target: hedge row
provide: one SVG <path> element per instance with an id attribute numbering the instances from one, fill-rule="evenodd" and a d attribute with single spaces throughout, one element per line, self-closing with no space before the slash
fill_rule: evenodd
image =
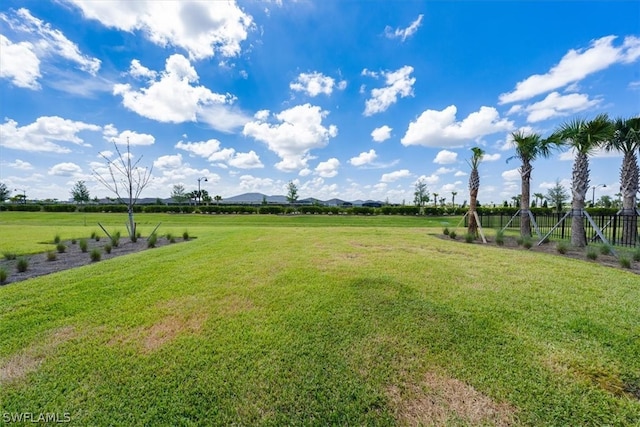
<path id="1" fill-rule="evenodd" d="M 466 212 L 468 208 L 452 208 L 405 206 L 384 206 L 379 208 L 367 207 L 303 206 L 280 206 L 276 205 L 258 206 L 242 205 L 238 206 L 218 205 L 201 206 L 138 205 L 134 207 L 134 213 L 196 213 L 219 214 L 339 214 L 366 215 L 427 215 L 431 216 L 462 215 Z M 127 205 L 88 205 L 78 206 L 70 204 L 52 204 L 48 205 L 34 204 L 0 204 L 0 211 L 34 211 L 57 212 L 90 212 L 127 213 Z M 479 207 L 477 210 L 479 215 L 514 215 L 519 208 L 507 207 Z M 618 210 L 614 208 L 587 208 L 586 211 L 593 215 L 614 215 Z M 531 208 L 533 215 L 549 215 L 553 213 L 553 208 Z"/>

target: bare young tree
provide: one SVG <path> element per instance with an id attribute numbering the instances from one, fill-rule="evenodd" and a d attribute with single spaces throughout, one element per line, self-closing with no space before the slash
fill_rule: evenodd
<path id="1" fill-rule="evenodd" d="M 127 227 L 130 239 L 136 241 L 136 224 L 134 221 L 134 207 L 141 193 L 150 182 L 153 166 L 149 169 L 138 166 L 143 156 L 132 162 L 129 139 L 127 137 L 126 152 L 122 152 L 114 140 L 114 146 L 117 154 L 117 158 L 112 160 L 102 154 L 101 155 L 107 163 L 108 174 L 101 174 L 93 169 L 93 174 L 96 179 L 110 191 L 116 195 L 116 199 L 121 203 L 126 204 L 128 209 L 128 220 Z"/>

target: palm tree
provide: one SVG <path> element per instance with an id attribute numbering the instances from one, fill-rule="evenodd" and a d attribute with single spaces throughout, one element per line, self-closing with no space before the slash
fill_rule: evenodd
<path id="1" fill-rule="evenodd" d="M 623 231 L 623 244 L 635 244 L 637 236 L 636 195 L 639 189 L 639 168 L 636 154 L 636 150 L 640 149 L 640 117 L 628 119 L 617 118 L 613 123 L 614 132 L 612 138 L 603 145 L 607 151 L 618 151 L 624 154 L 620 172 L 620 187 L 622 199 Z"/>
<path id="2" fill-rule="evenodd" d="M 521 217 L 520 224 L 521 237 L 531 237 L 531 222 L 529 214 L 530 206 L 530 186 L 531 174 L 533 169 L 532 162 L 539 158 L 548 158 L 551 153 L 551 148 L 556 145 L 555 141 L 548 139 L 544 139 L 539 135 L 535 133 L 527 135 L 522 131 L 518 131 L 511 134 L 514 141 L 516 154 L 506 160 L 508 162 L 515 158 L 519 159 L 522 164 L 519 170 L 521 177 L 521 186 L 520 213 Z"/>
<path id="3" fill-rule="evenodd" d="M 453 191 L 451 192 L 452 196 L 452 205 L 455 210 L 455 197 L 458 193 L 455 191 Z"/>
<path id="4" fill-rule="evenodd" d="M 543 201 L 545 197 L 543 193 L 533 193 L 533 195 L 536 201 L 536 205 L 539 207 L 541 207 L 543 203 Z"/>
<path id="5" fill-rule="evenodd" d="M 572 173 L 572 207 L 571 244 L 576 247 L 585 247 L 587 243 L 583 217 L 586 194 L 589 188 L 589 155 L 604 142 L 610 140 L 613 134 L 613 127 L 606 114 L 600 114 L 592 120 L 574 119 L 563 124 L 555 131 L 551 138 L 572 148 L 576 152 Z"/>
<path id="6" fill-rule="evenodd" d="M 223 198 L 219 195 L 217 195 L 214 197 L 214 201 L 215 200 L 217 205 L 219 205 L 219 203 L 222 199 Z"/>
<path id="7" fill-rule="evenodd" d="M 440 195 L 437 193 L 433 193 L 434 199 L 434 208 L 437 208 L 438 196 Z"/>
<path id="8" fill-rule="evenodd" d="M 480 180 L 478 171 L 478 167 L 485 153 L 481 148 L 477 147 L 471 148 L 473 154 L 468 163 L 471 168 L 471 171 L 469 179 L 469 185 L 470 201 L 468 214 L 469 216 L 468 229 L 468 233 L 476 237 L 478 236 L 478 225 L 475 218 L 478 192 L 480 184 Z"/>

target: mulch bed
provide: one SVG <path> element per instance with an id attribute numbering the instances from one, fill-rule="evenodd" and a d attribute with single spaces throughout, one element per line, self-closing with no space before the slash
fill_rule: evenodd
<path id="1" fill-rule="evenodd" d="M 10 260 L 4 259 L 0 260 L 0 268 L 4 268 L 7 273 L 7 279 L 2 285 L 13 283 L 32 278 L 86 265 L 92 263 L 90 254 L 93 249 L 98 248 L 101 254 L 101 261 L 149 249 L 147 237 L 139 237 L 135 243 L 126 237 L 120 238 L 118 247 L 112 247 L 111 253 L 107 254 L 104 250 L 105 245 L 110 244 L 110 239 L 103 237 L 98 242 L 93 239 L 87 239 L 87 252 L 82 252 L 79 243 L 79 239 L 74 243 L 67 241 L 61 242 L 67 247 L 65 253 L 59 253 L 54 249 L 56 259 L 52 261 L 48 260 L 47 252 L 20 257 L 28 260 L 28 269 L 24 272 L 17 272 L 17 266 L 18 260 Z M 164 237 L 158 236 L 155 247 L 167 245 L 171 242 Z M 183 238 L 175 238 L 176 243 L 183 242 Z"/>

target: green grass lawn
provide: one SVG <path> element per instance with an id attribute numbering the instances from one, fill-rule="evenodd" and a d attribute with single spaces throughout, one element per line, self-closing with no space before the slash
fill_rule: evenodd
<path id="1" fill-rule="evenodd" d="M 445 220 L 454 227 L 460 219 L 389 217 L 139 215 L 143 234 L 162 221 L 161 233 L 189 231 L 196 239 L 0 287 L 0 413 L 69 413 L 73 425 L 383 425 L 427 423 L 455 425 L 640 425 L 640 365 L 640 281 L 637 275 L 591 263 L 535 253 L 459 243 L 436 238 Z M 82 214 L 0 213 L 0 251 L 13 244 L 29 252 L 58 233 L 63 237 L 86 237 L 97 227 L 82 224 Z M 124 230 L 124 215 L 93 214 L 86 221 Z M 8 243 L 4 235 L 18 226 L 25 232 L 10 235 L 18 242 Z"/>

